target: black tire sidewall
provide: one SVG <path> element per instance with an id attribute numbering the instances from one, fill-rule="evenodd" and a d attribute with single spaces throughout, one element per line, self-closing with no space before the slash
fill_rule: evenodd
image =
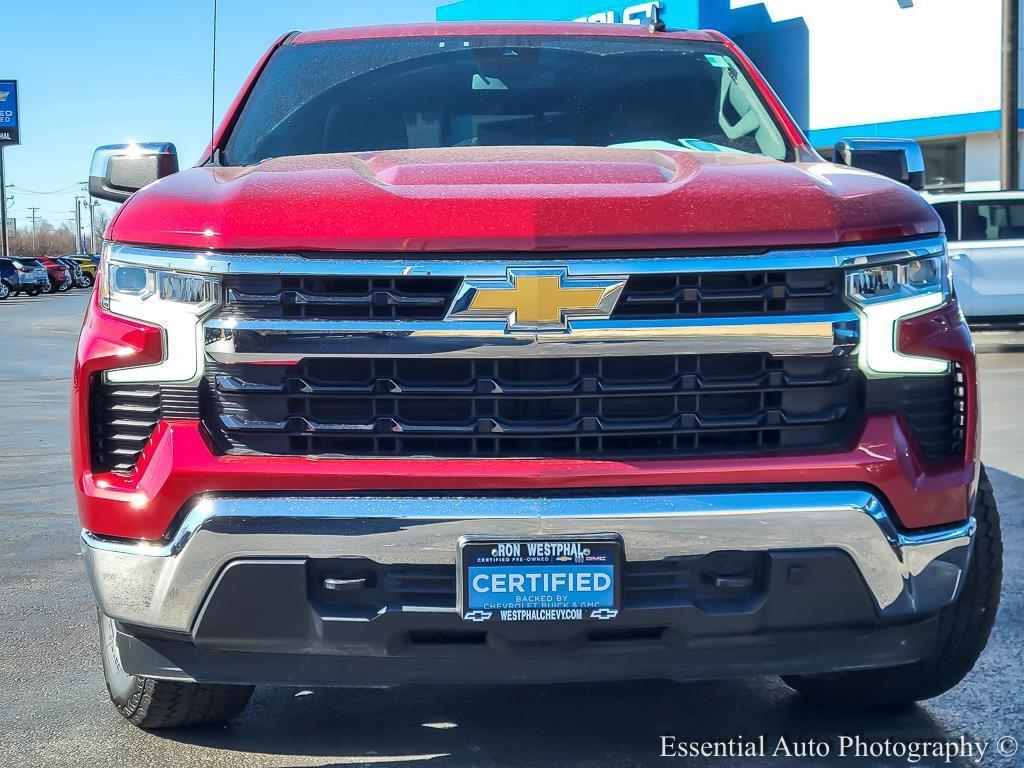
<path id="1" fill-rule="evenodd" d="M 128 673 L 122 667 L 115 645 L 115 629 L 113 620 L 98 612 L 99 632 L 103 674 L 111 701 L 127 716 L 131 716 L 139 707 L 144 687 L 144 679 Z"/>
<path id="2" fill-rule="evenodd" d="M 5 279 L 0 282 L 0 300 L 5 300 L 11 296 L 13 292 L 13 290 L 9 283 Z"/>
<path id="3" fill-rule="evenodd" d="M 982 466 L 979 488 L 973 513 L 978 527 L 974 537 L 967 573 L 956 601 L 941 610 L 935 647 L 931 656 L 914 663 L 883 669 L 873 668 L 815 675 L 784 676 L 783 680 L 794 689 L 814 700 L 832 705 L 868 708 L 903 706 L 935 697 L 952 689 L 968 675 L 984 651 L 998 612 L 1002 578 L 1002 539 L 998 507 L 986 472 Z"/>

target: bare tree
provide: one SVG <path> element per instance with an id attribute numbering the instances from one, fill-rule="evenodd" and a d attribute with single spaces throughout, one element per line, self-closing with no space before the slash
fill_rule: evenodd
<path id="1" fill-rule="evenodd" d="M 110 217 L 102 208 L 97 207 L 94 214 L 95 233 L 92 242 L 96 242 L 96 250 L 98 252 L 108 225 L 110 221 Z"/>
<path id="2" fill-rule="evenodd" d="M 43 220 L 37 223 L 34 238 L 32 232 L 21 228 L 16 234 L 12 233 L 9 238 L 10 246 L 10 251 L 13 257 L 22 256 L 32 258 L 47 255 L 56 255 L 73 253 L 75 242 L 73 228 L 66 224 L 62 224 L 59 228 L 55 228 L 50 222 Z"/>

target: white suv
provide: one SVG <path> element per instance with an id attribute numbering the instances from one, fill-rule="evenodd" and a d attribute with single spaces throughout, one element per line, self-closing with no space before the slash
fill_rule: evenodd
<path id="1" fill-rule="evenodd" d="M 941 217 L 946 227 L 955 288 L 965 315 L 974 323 L 993 321 L 1024 320 L 1024 192 L 984 192 L 944 195 L 926 195 Z"/>

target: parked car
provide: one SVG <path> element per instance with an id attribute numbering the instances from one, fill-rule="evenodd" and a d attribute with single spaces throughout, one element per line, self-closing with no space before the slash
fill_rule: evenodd
<path id="1" fill-rule="evenodd" d="M 777 674 L 807 698 L 882 708 L 936 696 L 959 683 L 986 645 L 999 600 L 1001 553 L 998 511 L 979 456 L 977 373 L 972 341 L 950 286 L 941 220 L 920 195 L 925 163 L 916 142 L 858 138 L 837 143 L 835 165 L 824 162 L 743 53 L 714 31 L 656 33 L 641 27 L 523 22 L 377 27 L 287 35 L 267 53 L 199 164 L 180 172 L 173 143 L 101 146 L 91 163 L 90 194 L 123 204 L 110 229 L 100 288 L 89 307 L 77 353 L 71 451 L 85 566 L 98 601 L 103 669 L 111 698 L 128 721 L 146 728 L 223 721 L 243 710 L 256 684 L 373 686 L 420 682 L 537 682 Z"/>
<path id="2" fill-rule="evenodd" d="M 20 257 L 16 258 L 3 259 L 4 279 L 7 285 L 7 296 L 26 292 L 29 296 L 37 296 L 48 289 L 50 282 L 46 268 L 36 259 Z"/>
<path id="3" fill-rule="evenodd" d="M 72 255 L 53 257 L 56 262 L 63 264 L 71 270 L 72 284 L 73 287 L 89 287 L 93 284 L 91 280 L 86 286 L 85 281 L 84 272 L 81 263 Z"/>
<path id="4" fill-rule="evenodd" d="M 52 257 L 42 257 L 36 260 L 46 268 L 49 278 L 49 283 L 48 287 L 44 289 L 44 293 L 65 292 L 73 286 L 73 274 L 71 268 Z"/>
<path id="5" fill-rule="evenodd" d="M 1024 323 L 1024 192 L 1011 192 L 984 192 L 926 196 L 943 220 L 947 235 L 954 285 L 963 311 L 972 324 Z"/>
<path id="6" fill-rule="evenodd" d="M 81 271 L 80 287 L 87 288 L 92 287 L 95 283 L 98 270 L 98 257 L 88 255 L 84 256 L 70 256 L 69 258 L 73 260 L 78 264 Z"/>
<path id="7" fill-rule="evenodd" d="M 16 295 L 23 292 L 34 297 L 49 286 L 49 279 L 45 267 L 35 259 L 15 258 L 0 258 L 0 299 L 5 299 L 12 295 Z"/>

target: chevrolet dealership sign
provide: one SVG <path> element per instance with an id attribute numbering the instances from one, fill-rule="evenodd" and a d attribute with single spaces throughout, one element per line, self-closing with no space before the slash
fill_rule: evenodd
<path id="1" fill-rule="evenodd" d="M 662 9 L 662 2 L 659 0 L 652 2 L 646 2 L 628 6 L 620 10 L 612 9 L 582 16 L 574 20 L 580 22 L 603 23 L 621 23 L 631 25 L 643 25 L 653 16 L 656 11 Z"/>
<path id="2" fill-rule="evenodd" d="M 438 7 L 436 13 L 438 21 L 499 20 L 557 20 L 602 23 L 618 23 L 643 26 L 648 24 L 657 10 L 659 16 L 672 28 L 701 28 L 708 25 L 699 25 L 701 8 L 705 6 L 717 8 L 724 2 L 728 7 L 728 0 L 627 0 L 457 0 Z M 670 4 L 672 8 L 670 21 L 667 8 Z"/>
<path id="3" fill-rule="evenodd" d="M 662 2 L 655 0 L 654 2 L 640 3 L 628 6 L 620 10 L 613 9 L 600 11 L 573 19 L 579 22 L 590 22 L 598 24 L 629 24 L 639 26 L 646 24 L 648 19 L 654 14 L 655 10 L 662 8 Z"/>
<path id="4" fill-rule="evenodd" d="M 17 82 L 12 80 L 0 80 L 0 146 L 20 144 L 18 113 Z"/>

